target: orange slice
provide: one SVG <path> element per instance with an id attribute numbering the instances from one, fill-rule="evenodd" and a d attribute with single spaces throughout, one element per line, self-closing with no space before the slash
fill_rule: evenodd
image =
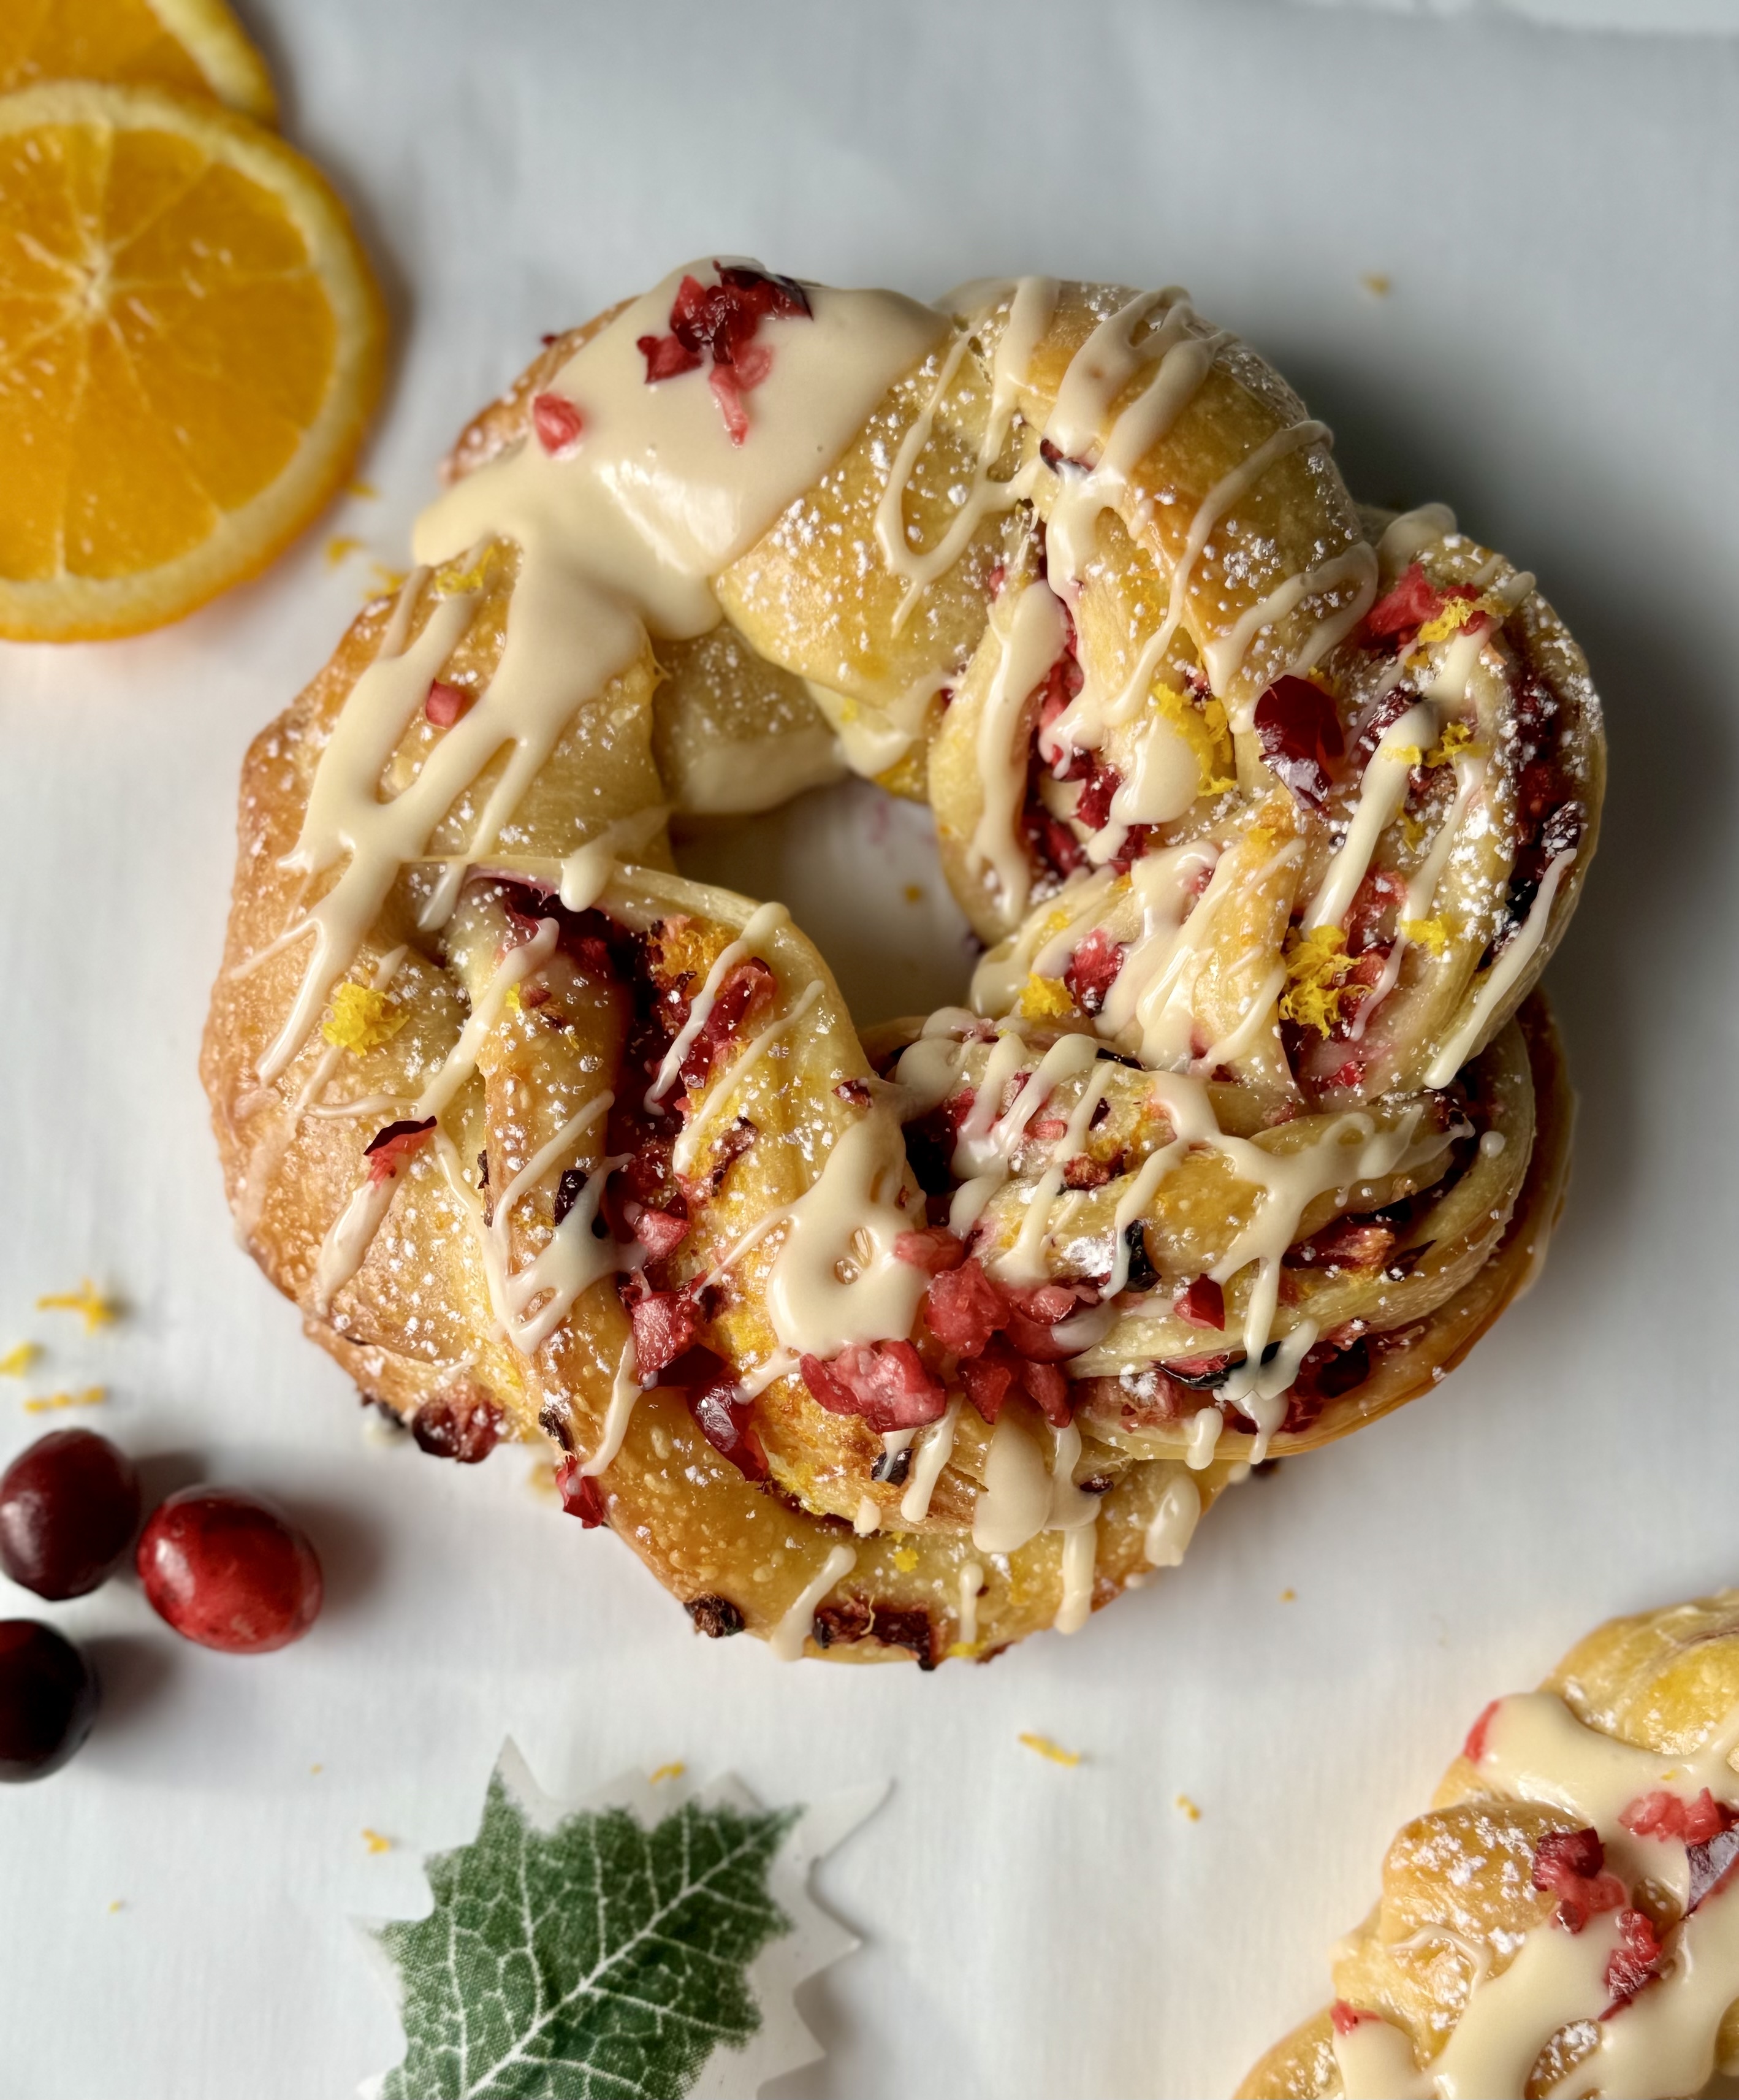
<path id="1" fill-rule="evenodd" d="M 224 0 L 5 0 L 0 9 L 0 92 L 10 92 L 43 81 L 76 78 L 161 86 L 196 95 L 214 97 L 265 125 L 276 122 L 275 96 L 267 68 Z"/>
<path id="2" fill-rule="evenodd" d="M 0 99 L 0 636 L 28 639 L 85 639 L 138 632 L 174 619 L 266 565 L 348 478 L 382 377 L 385 330 L 379 293 L 341 205 L 319 172 L 275 136 L 218 107 L 152 89 L 60 82 Z"/>

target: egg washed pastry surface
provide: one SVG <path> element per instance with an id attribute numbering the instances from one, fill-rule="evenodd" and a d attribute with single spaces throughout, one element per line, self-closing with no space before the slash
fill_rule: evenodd
<path id="1" fill-rule="evenodd" d="M 235 904 L 203 1060 L 231 1199 L 246 1242 L 323 1345 L 429 1449 L 470 1460 L 503 1435 L 551 1440 L 566 1507 L 626 1539 L 711 1634 L 753 1630 L 786 1654 L 984 1657 L 1039 1626 L 1063 1628 L 1180 1556 L 1201 1513 L 1249 1462 L 1322 1444 L 1433 1385 L 1534 1273 L 1562 1197 L 1570 1106 L 1554 1033 L 1534 982 L 1572 911 L 1594 845 L 1604 768 L 1599 711 L 1578 651 L 1526 576 L 1429 510 L 1386 519 L 1351 502 L 1319 426 L 1252 351 L 1197 317 L 1184 295 L 1034 279 L 968 286 L 936 308 L 703 262 L 560 339 L 460 438 L 401 590 L 366 607 L 327 667 L 248 755 Z M 948 878 L 987 948 L 966 1004 L 859 1035 L 825 963 L 790 915 L 674 873 L 668 819 L 769 806 L 848 767 L 932 805 Z"/>
<path id="2" fill-rule="evenodd" d="M 1332 1955 L 1334 2003 L 1270 2051 L 1239 2089 L 1239 2100 L 1666 2100 L 1699 2093 L 1715 2071 L 1739 2071 L 1739 1590 L 1606 1624 L 1571 1651 L 1538 1692 L 1496 1700 L 1480 1715 L 1427 1812 L 1402 1829 L 1384 1860 L 1380 1901 Z"/>

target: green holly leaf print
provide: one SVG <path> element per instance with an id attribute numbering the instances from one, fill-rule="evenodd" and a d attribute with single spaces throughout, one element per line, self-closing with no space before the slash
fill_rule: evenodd
<path id="1" fill-rule="evenodd" d="M 730 2066 L 725 2089 L 741 2094 L 818 2054 L 789 2000 L 795 1983 L 856 1943 L 808 1897 L 808 1867 L 877 1804 L 880 1789 L 813 1810 L 764 1810 L 732 1781 L 700 1797 L 625 1781 L 594 1803 L 564 1810 L 540 1794 L 510 1743 L 492 1776 L 477 1838 L 425 1863 L 434 1903 L 428 1917 L 368 1928 L 395 1974 L 407 2045 L 402 2062 L 368 2089 L 378 2100 L 680 2100 L 700 2089 L 709 2063 Z"/>

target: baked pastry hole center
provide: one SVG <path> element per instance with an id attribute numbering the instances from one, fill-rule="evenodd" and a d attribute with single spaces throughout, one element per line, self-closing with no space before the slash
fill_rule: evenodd
<path id="1" fill-rule="evenodd" d="M 941 875 L 933 816 L 927 807 L 896 798 L 870 783 L 855 779 L 805 792 L 773 810 L 744 817 L 683 819 L 672 836 L 677 866 L 685 877 L 783 904 L 824 956 L 859 1029 L 896 1017 L 966 1003 L 973 966 L 981 950 Z"/>

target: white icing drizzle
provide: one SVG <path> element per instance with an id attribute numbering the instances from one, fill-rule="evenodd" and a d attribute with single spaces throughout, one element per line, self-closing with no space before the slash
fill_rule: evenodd
<path id="1" fill-rule="evenodd" d="M 747 958 L 777 930 L 789 923 L 789 915 L 783 905 L 776 902 L 761 904 L 752 914 L 738 938 L 727 945 L 717 956 L 699 993 L 693 999 L 684 1025 L 666 1052 L 656 1075 L 645 1091 L 644 1105 L 649 1111 L 657 1107 L 677 1078 L 685 1058 L 710 1017 L 719 993 L 731 970 Z"/>
<path id="2" fill-rule="evenodd" d="M 854 1533 L 861 1538 L 874 1534 L 878 1529 L 881 1519 L 880 1507 L 873 1497 L 865 1496 L 860 1498 L 853 1524 Z"/>
<path id="3" fill-rule="evenodd" d="M 280 1116 L 267 1136 L 258 1140 L 236 1203 L 236 1229 L 238 1240 L 244 1246 L 258 1224 L 271 1183 L 305 1115 L 319 1113 L 318 1104 L 346 1052 L 341 1044 L 328 1044 L 324 1050 L 299 1094 Z M 409 951 L 401 944 L 382 956 L 371 979 L 370 988 L 381 993 L 389 989 Z M 236 1114 L 244 1118 L 273 1098 L 269 1089 L 261 1089 L 237 1104 Z M 361 1113 L 360 1106 L 346 1105 L 347 1113 Z"/>
<path id="4" fill-rule="evenodd" d="M 1406 2035 L 1385 2022 L 1367 2017 L 1333 2042 L 1347 2100 L 1517 2100 L 1543 2047 L 1562 2027 L 1586 2023 L 1597 2036 L 1597 2047 L 1552 2089 L 1553 2100 L 1642 2100 L 1701 2091 L 1715 2069 L 1718 2028 L 1728 2006 L 1739 1998 L 1739 1894 L 1725 1888 L 1711 1893 L 1666 1936 L 1663 1973 L 1608 2018 L 1607 1963 L 1620 1943 L 1617 1912 L 1597 1914 L 1573 1935 L 1549 1918 L 1527 1935 L 1510 1964 L 1495 1977 L 1477 1967 L 1464 2010 L 1442 2051 L 1421 2071 Z M 1718 1801 L 1739 1806 L 1739 1780 L 1728 1762 L 1739 1740 L 1739 1714 L 1730 1714 L 1690 1758 L 1647 1752 L 1584 1726 L 1555 1695 L 1539 1692 L 1499 1701 L 1486 1720 L 1478 1774 L 1495 1793 L 1551 1806 L 1600 1833 L 1609 1865 L 1631 1886 L 1644 1874 L 1669 1890 L 1681 1905 L 1689 1899 L 1689 1864 L 1682 1844 L 1631 1836 L 1618 1818 L 1639 1797 L 1664 1787 L 1689 1802 L 1706 1787 Z"/>
<path id="5" fill-rule="evenodd" d="M 794 1007 L 755 1035 L 721 1078 L 703 1094 L 672 1147 L 672 1167 L 679 1176 L 689 1173 L 694 1165 L 702 1135 L 715 1123 L 761 1057 L 821 999 L 824 988 L 820 980 L 812 981 Z"/>
<path id="6" fill-rule="evenodd" d="M 1286 668 L 1294 675 L 1305 674 L 1362 620 L 1376 596 L 1379 571 L 1377 553 L 1361 540 L 1318 565 L 1286 579 L 1259 602 L 1246 609 L 1227 633 L 1206 644 L 1200 653 L 1214 690 L 1223 692 L 1237 677 L 1258 633 L 1280 620 L 1307 598 L 1350 583 L 1356 588 L 1350 602 L 1318 625 Z M 1237 727 L 1248 728 L 1240 709 Z"/>
<path id="7" fill-rule="evenodd" d="M 605 892 L 621 859 L 631 861 L 655 838 L 669 814 L 668 807 L 658 804 L 609 824 L 596 837 L 561 861 L 558 889 L 561 903 L 570 911 L 581 912 L 592 908 Z"/>
<path id="8" fill-rule="evenodd" d="M 612 1384 L 612 1389 L 597 1446 L 578 1469 L 581 1476 L 597 1477 L 601 1475 L 619 1455 L 627 1432 L 634 1407 L 643 1392 L 639 1380 L 634 1342 L 631 1330 L 624 1343 Z"/>
<path id="9" fill-rule="evenodd" d="M 978 1600 L 985 1586 L 985 1571 L 979 1563 L 969 1560 L 960 1568 L 958 1580 L 958 1642 L 967 1648 L 975 1646 L 977 1641 Z"/>
<path id="10" fill-rule="evenodd" d="M 1180 1565 L 1203 1512 L 1200 1489 L 1187 1472 L 1174 1473 L 1164 1487 L 1154 1515 L 1145 1530 L 1143 1545 L 1145 1558 L 1151 1567 L 1163 1568 Z"/>
<path id="11" fill-rule="evenodd" d="M 794 1661 L 801 1657 L 805 1644 L 812 1632 L 816 1609 L 826 1595 L 856 1564 L 856 1550 L 842 1544 L 833 1548 L 813 1579 L 803 1588 L 773 1628 L 769 1643 L 775 1656 L 781 1661 Z"/>
<path id="12" fill-rule="evenodd" d="M 557 457 L 529 439 L 456 483 L 419 519 L 414 538 L 420 571 L 405 587 L 381 658 L 358 680 L 321 759 L 292 866 L 312 876 L 345 860 L 333 887 L 287 934 L 314 929 L 315 943 L 298 997 L 259 1071 L 266 1083 L 293 1058 L 403 866 L 425 853 L 437 825 L 504 748 L 508 759 L 477 820 L 469 853 L 484 855 L 576 712 L 640 656 L 648 633 L 678 638 L 707 632 L 720 616 L 710 580 L 750 546 L 843 452 L 893 380 L 927 354 L 946 324 L 935 311 L 891 293 L 810 289 L 811 315 L 764 319 L 759 338 L 773 354 L 770 375 L 753 395 L 748 441 L 733 445 L 702 371 L 648 386 L 638 337 L 663 333 L 682 270 L 637 300 L 577 351 L 546 387 L 581 408 L 584 437 Z M 478 704 L 432 746 L 415 781 L 389 802 L 378 799 L 380 776 L 471 615 L 471 593 L 438 600 L 422 635 L 404 649 L 411 606 L 429 567 L 461 559 L 496 538 L 517 542 L 521 554 L 500 665 Z M 425 917 L 438 924 L 456 897 L 464 866 L 450 862 Z"/>
<path id="13" fill-rule="evenodd" d="M 1577 852 L 1573 849 L 1558 855 L 1550 863 L 1524 924 L 1497 958 L 1480 984 L 1460 1028 L 1442 1046 L 1424 1076 L 1427 1087 L 1442 1087 L 1447 1083 L 1477 1048 L 1483 1035 L 1489 1031 L 1491 1017 L 1530 963 L 1546 933 L 1556 893 L 1565 874 L 1574 864 Z"/>
<path id="14" fill-rule="evenodd" d="M 508 990 L 542 967 L 557 946 L 560 929 L 553 920 L 542 920 L 531 939 L 506 953 L 467 1020 L 451 1051 L 425 1084 L 407 1119 L 419 1121 L 439 1115 L 475 1069 L 478 1054 L 501 1012 Z M 316 1260 L 314 1283 L 315 1308 L 323 1318 L 329 1312 L 332 1299 L 357 1273 L 391 1203 L 398 1178 L 390 1174 L 377 1182 L 364 1179 L 355 1189 L 324 1238 Z"/>
<path id="15" fill-rule="evenodd" d="M 1055 1631 L 1067 1635 L 1078 1631 L 1090 1615 L 1096 1562 L 1098 1537 L 1096 1523 L 1091 1521 L 1063 1533 L 1061 1560 L 1062 1590 L 1059 1609 L 1053 1623 Z"/>
<path id="16" fill-rule="evenodd" d="M 900 1515 L 908 1524 L 918 1524 L 927 1517 L 935 1486 L 952 1454 L 958 1420 L 963 1403 L 963 1395 L 956 1394 L 949 1401 L 944 1413 L 925 1433 L 917 1449 L 909 1480 L 900 1504 Z"/>
<path id="17" fill-rule="evenodd" d="M 848 1125 L 836 1140 L 815 1183 L 782 1214 L 786 1234 L 769 1271 L 766 1288 L 767 1313 L 780 1343 L 788 1352 L 830 1359 L 847 1345 L 908 1335 L 928 1280 L 922 1270 L 895 1255 L 895 1240 L 913 1224 L 900 1205 L 907 1163 L 900 1125 L 886 1109 L 877 1105 Z"/>
<path id="18" fill-rule="evenodd" d="M 1359 792 L 1343 840 L 1329 862 L 1318 890 L 1303 918 L 1306 930 L 1341 924 L 1367 874 L 1380 836 L 1399 813 L 1407 796 L 1410 769 L 1416 761 L 1414 753 L 1433 744 L 1437 734 L 1437 716 L 1430 702 L 1423 700 L 1411 708 L 1385 731 L 1363 774 Z"/>
<path id="19" fill-rule="evenodd" d="M 1027 845 L 1019 827 L 1027 779 L 1028 741 L 1026 702 L 1064 649 L 1068 633 L 1063 607 L 1043 580 L 1036 578 L 1023 589 L 1005 591 L 991 610 L 990 629 L 1001 651 L 979 718 L 975 743 L 983 806 L 967 846 L 967 867 L 975 875 L 990 870 L 1004 909 L 1015 918 L 1024 913 L 1030 890 L 1031 872 Z"/>
<path id="20" fill-rule="evenodd" d="M 1055 280 L 1034 276 L 1014 281 L 991 281 L 963 287 L 946 302 L 962 316 L 957 333 L 942 361 L 930 395 L 902 440 L 877 508 L 873 527 L 887 567 L 907 585 L 892 623 L 899 633 L 924 589 L 956 564 L 985 516 L 1008 510 L 1030 494 L 1033 475 L 1029 469 L 1002 483 L 991 480 L 991 472 L 1003 452 L 1030 360 L 1051 319 L 1059 289 Z M 920 554 L 909 545 L 903 504 L 913 473 L 933 433 L 935 417 L 972 341 L 973 333 L 1006 301 L 1010 311 L 991 364 L 991 402 L 971 481 L 946 530 L 933 547 Z"/>
<path id="21" fill-rule="evenodd" d="M 1452 510 L 1441 503 L 1432 503 L 1394 515 L 1383 532 L 1376 545 L 1379 558 L 1385 573 L 1401 571 L 1433 545 L 1455 531 L 1455 518 Z"/>

